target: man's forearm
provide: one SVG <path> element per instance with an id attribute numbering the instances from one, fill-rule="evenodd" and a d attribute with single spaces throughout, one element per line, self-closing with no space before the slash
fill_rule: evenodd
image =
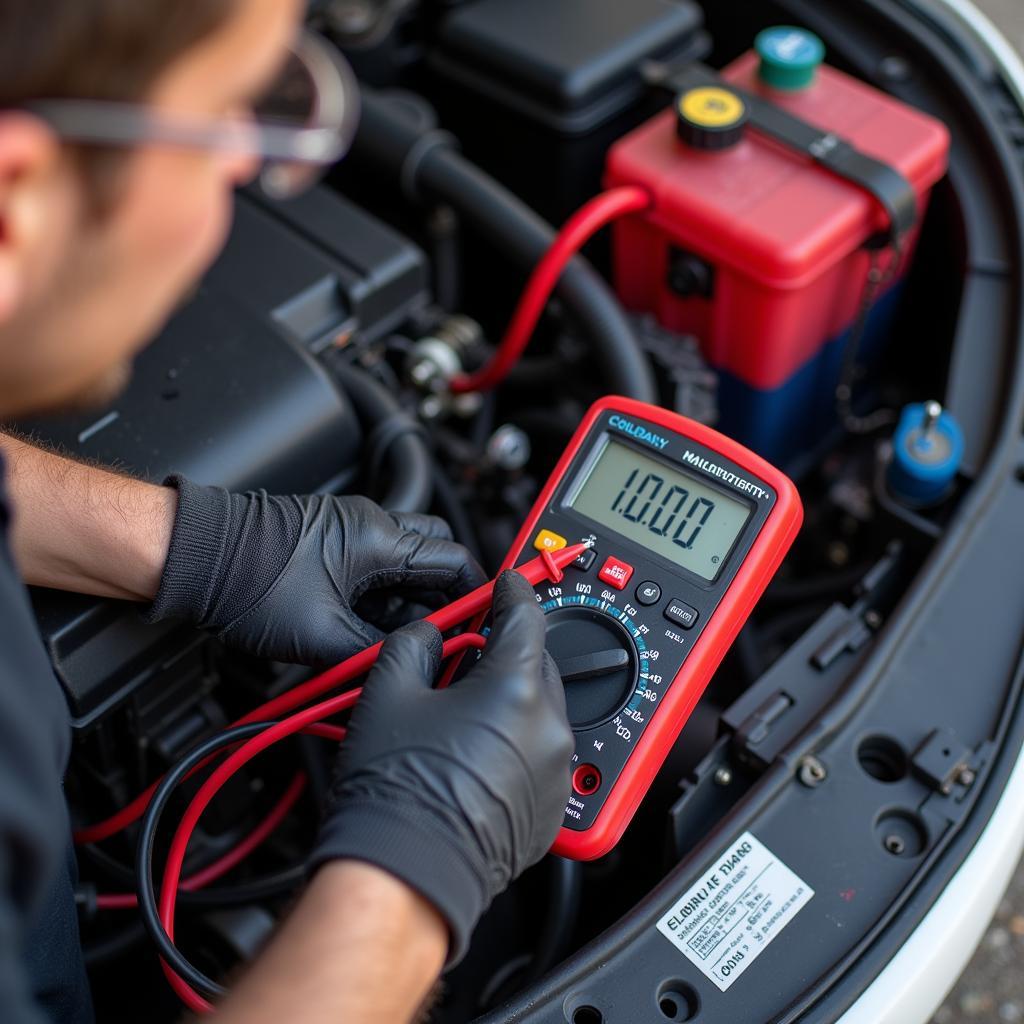
<path id="1" fill-rule="evenodd" d="M 168 550 L 177 502 L 175 491 L 70 460 L 25 443 L 0 432 L 0 450 L 7 467 L 6 485 L 14 510 L 11 539 L 15 558 L 27 583 L 96 595 L 147 601 L 155 596 Z"/>
<path id="2" fill-rule="evenodd" d="M 282 1020 L 295 1024 L 403 1024 L 416 1019 L 443 966 L 448 946 L 447 926 L 436 910 L 406 885 L 380 869 L 360 862 L 338 861 L 321 867 L 290 917 L 213 1018 L 219 1024 L 281 1024 Z"/>

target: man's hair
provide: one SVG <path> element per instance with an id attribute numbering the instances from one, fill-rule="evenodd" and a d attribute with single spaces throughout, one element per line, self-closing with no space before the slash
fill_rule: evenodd
<path id="1" fill-rule="evenodd" d="M 224 23 L 239 0 L 2 0 L 0 7 L 0 109 L 43 98 L 81 98 L 128 101 L 141 99 L 175 58 Z"/>
<path id="2" fill-rule="evenodd" d="M 84 99 L 135 101 L 145 98 L 161 74 L 176 58 L 224 24 L 240 0 L 0 0 L 0 110 L 40 99 Z M 70 150 L 84 178 L 94 212 L 102 214 L 112 203 L 124 149 L 77 145 Z"/>

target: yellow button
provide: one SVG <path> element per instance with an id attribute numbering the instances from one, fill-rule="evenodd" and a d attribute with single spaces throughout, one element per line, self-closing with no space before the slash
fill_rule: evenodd
<path id="1" fill-rule="evenodd" d="M 540 551 L 549 551 L 553 552 L 564 548 L 567 544 L 566 538 L 546 529 L 542 529 L 537 535 L 534 541 L 533 546 Z"/>

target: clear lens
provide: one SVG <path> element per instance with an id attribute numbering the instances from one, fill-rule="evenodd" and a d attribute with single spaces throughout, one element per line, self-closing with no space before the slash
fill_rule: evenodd
<path id="1" fill-rule="evenodd" d="M 317 85 L 311 69 L 300 55 L 300 47 L 296 48 L 291 54 L 278 79 L 254 109 L 254 116 L 260 121 L 298 128 L 315 127 L 318 106 Z"/>
<path id="2" fill-rule="evenodd" d="M 326 167 L 340 158 L 350 145 L 358 119 L 358 87 L 353 73 L 340 53 L 319 37 L 304 32 L 299 38 L 277 82 L 254 111 L 256 123 L 265 126 L 268 136 L 276 129 L 299 130 L 294 152 L 288 156 L 268 156 L 260 177 L 261 186 L 269 196 L 285 199 L 307 189 L 319 179 Z M 265 152 L 272 153 L 276 148 L 268 141 Z"/>
<path id="3" fill-rule="evenodd" d="M 248 118 L 206 119 L 169 116 L 151 108 L 125 103 L 73 99 L 40 101 L 25 106 L 47 121 L 62 139 L 87 144 L 132 146 L 151 142 L 246 154 L 264 158 L 261 185 L 272 197 L 281 198 L 296 194 L 314 184 L 325 168 L 340 159 L 349 148 L 359 118 L 358 86 L 350 67 L 339 52 L 319 36 L 304 32 L 298 39 L 277 83 Z"/>

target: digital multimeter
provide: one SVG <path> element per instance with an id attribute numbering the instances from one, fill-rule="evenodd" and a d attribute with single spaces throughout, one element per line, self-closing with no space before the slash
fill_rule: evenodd
<path id="1" fill-rule="evenodd" d="M 568 713 L 576 739 L 571 793 L 553 852 L 578 860 L 605 855 L 618 841 L 714 672 L 788 550 L 802 522 L 802 506 L 792 481 L 757 455 L 706 426 L 651 405 L 610 396 L 592 405 L 534 506 L 502 567 L 515 567 L 545 552 L 583 541 L 591 546 L 564 570 L 562 581 L 537 584 L 536 594 L 547 623 L 547 645 L 565 684 Z"/>

